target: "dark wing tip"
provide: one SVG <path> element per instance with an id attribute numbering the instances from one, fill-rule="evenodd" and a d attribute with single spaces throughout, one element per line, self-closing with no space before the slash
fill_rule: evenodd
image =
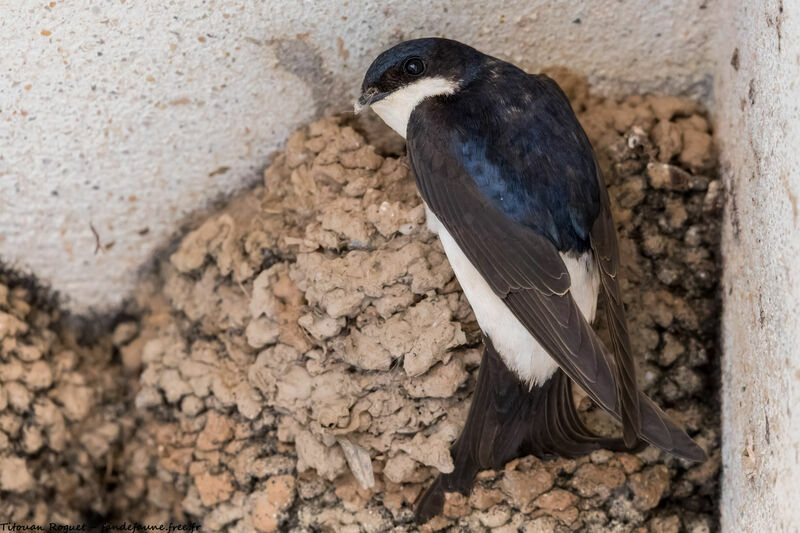
<path id="1" fill-rule="evenodd" d="M 707 454 L 700 446 L 645 394 L 640 391 L 640 400 L 642 419 L 642 438 L 649 443 L 662 450 L 676 457 L 695 462 L 702 462 L 708 459 Z"/>
<path id="2" fill-rule="evenodd" d="M 684 434 L 682 439 L 676 439 L 683 442 L 676 442 L 675 448 L 671 451 L 668 452 L 679 458 L 698 463 L 708 461 L 708 456 L 701 446 L 700 446 L 687 435 Z"/>
<path id="3" fill-rule="evenodd" d="M 623 424 L 623 441 L 626 446 L 630 448 L 634 448 L 640 441 L 638 433 L 633 425 L 633 421 L 626 418 L 629 417 L 624 417 Z"/>

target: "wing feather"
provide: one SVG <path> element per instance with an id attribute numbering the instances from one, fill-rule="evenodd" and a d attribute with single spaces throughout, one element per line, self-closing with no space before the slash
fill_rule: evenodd
<path id="1" fill-rule="evenodd" d="M 531 229 L 512 220 L 489 201 L 451 150 L 441 143 L 429 142 L 414 128 L 420 128 L 413 116 L 409 126 L 409 156 L 419 190 L 429 209 L 434 213 L 492 289 L 505 303 L 511 311 L 571 379 L 579 385 L 593 400 L 623 423 L 628 436 L 633 435 L 633 445 L 640 438 L 674 455 L 693 460 L 703 460 L 705 453 L 653 403 L 636 388 L 621 298 L 616 280 L 618 260 L 613 223 L 601 216 L 592 234 L 592 242 L 602 274 L 602 286 L 609 294 L 614 355 L 605 347 L 588 324 L 570 293 L 570 276 L 553 242 Z M 622 353 L 622 360 L 614 359 L 617 353 Z"/>
<path id="2" fill-rule="evenodd" d="M 607 192 L 601 193 L 601 208 L 600 213 L 592 228 L 590 239 L 598 269 L 605 299 L 606 314 L 616 365 L 617 392 L 620 399 L 625 441 L 629 444 L 635 443 L 636 435 L 641 431 L 640 410 L 636 379 L 635 364 L 632 354 L 626 320 L 624 306 L 618 281 L 619 265 L 620 261 L 616 234 L 610 208 Z M 598 168 L 596 172 L 599 177 L 600 173 Z"/>

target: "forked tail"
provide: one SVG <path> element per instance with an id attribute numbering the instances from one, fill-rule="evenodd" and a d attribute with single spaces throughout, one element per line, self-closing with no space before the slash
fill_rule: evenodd
<path id="1" fill-rule="evenodd" d="M 518 456 L 532 454 L 541 457 L 559 456 L 568 458 L 582 456 L 598 449 L 629 451 L 621 439 L 600 437 L 594 434 L 584 426 L 577 415 L 572 396 L 570 380 L 559 368 L 545 384 L 528 388 L 504 363 L 487 336 L 476 387 L 465 426 L 451 449 L 454 465 L 453 472 L 440 475 L 422 496 L 417 506 L 416 519 L 418 523 L 424 523 L 442 511 L 445 492 L 458 492 L 467 495 L 478 472 L 485 469 L 497 469 Z"/>

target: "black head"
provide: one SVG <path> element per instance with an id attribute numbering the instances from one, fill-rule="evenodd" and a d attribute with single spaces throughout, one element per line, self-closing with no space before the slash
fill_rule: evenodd
<path id="1" fill-rule="evenodd" d="M 383 52 L 373 61 L 366 74 L 361 87 L 361 94 L 356 108 L 363 108 L 381 100 L 401 88 L 426 78 L 439 78 L 462 86 L 473 79 L 484 62 L 489 57 L 468 46 L 453 40 L 438 38 L 423 38 L 403 42 Z"/>

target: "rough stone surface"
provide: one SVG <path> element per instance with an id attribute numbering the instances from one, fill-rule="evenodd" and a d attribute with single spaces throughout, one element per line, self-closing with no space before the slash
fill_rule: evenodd
<path id="1" fill-rule="evenodd" d="M 533 71 L 555 64 L 568 64 L 608 93 L 659 91 L 709 96 L 711 64 L 708 43 L 714 24 L 712 3 L 633 0 L 622 6 L 615 0 L 553 2 L 521 0 L 481 3 L 405 1 L 392 3 L 321 0 L 311 10 L 303 3 L 226 1 L 206 3 L 187 0 L 147 3 L 130 1 L 98 2 L 87 0 L 51 3 L 22 0 L 2 2 L 3 67 L 0 71 L 0 177 L 0 256 L 8 265 L 28 269 L 68 297 L 71 310 L 105 309 L 120 303 L 131 293 L 139 270 L 195 209 L 256 181 L 258 172 L 268 164 L 270 152 L 283 146 L 291 130 L 330 109 L 348 110 L 367 67 L 380 51 L 404 39 L 440 35 L 458 39 Z"/>
<path id="2" fill-rule="evenodd" d="M 800 531 L 800 509 L 793 494 L 795 481 L 800 478 L 800 412 L 796 407 L 800 398 L 800 309 L 800 232 L 800 123 L 797 118 L 800 41 L 800 5 L 796 2 L 758 0 L 746 3 L 724 0 L 720 4 L 722 16 L 715 46 L 715 123 L 721 150 L 721 172 L 725 185 L 725 211 L 722 247 L 725 259 L 725 274 L 722 286 L 724 309 L 722 333 L 724 354 L 722 369 L 723 395 L 723 467 L 725 471 L 721 508 L 722 528 L 727 531 Z"/>
<path id="3" fill-rule="evenodd" d="M 0 309 L 4 314 L 0 427 L 8 442 L 0 457 L 26 465 L 30 480 L 18 469 L 3 482 L 14 488 L 4 515 L 39 519 L 27 502 L 49 486 L 41 449 L 54 461 L 58 450 L 85 458 L 86 465 L 113 465 L 113 490 L 98 500 L 67 499 L 74 513 L 90 508 L 130 520 L 193 519 L 210 531 L 413 531 L 412 505 L 435 474 L 454 468 L 448 451 L 466 416 L 480 358 L 480 333 L 439 244 L 425 227 L 424 213 L 403 155 L 375 149 L 362 135 L 364 124 L 332 117 L 299 129 L 264 174 L 264 185 L 236 196 L 224 207 L 191 228 L 158 264 L 158 274 L 137 293 L 138 319 L 132 326 L 130 317 L 93 347 L 64 352 L 35 341 L 42 327 L 13 287 L 0 293 Z M 585 83 L 561 71 L 556 71 L 595 147 L 606 176 L 620 235 L 624 291 L 643 388 L 660 404 L 672 412 L 713 456 L 707 465 L 687 465 L 649 448 L 635 455 L 600 451 L 576 460 L 517 459 L 498 471 L 481 472 L 471 496 L 449 495 L 444 514 L 421 531 L 636 531 L 650 527 L 670 528 L 675 515 L 684 529 L 713 527 L 720 445 L 712 373 L 715 365 L 718 202 L 707 199 L 715 179 L 713 167 L 699 175 L 676 156 L 668 163 L 687 175 L 686 186 L 652 180 L 647 166 L 661 163 L 652 132 L 658 120 L 701 127 L 705 112 L 690 100 L 633 96 L 616 101 L 591 95 Z M 618 430 L 613 422 L 576 391 L 581 418 L 594 430 L 607 435 Z M 51 367 L 51 384 L 40 369 L 35 380 L 25 379 L 40 361 Z M 100 493 L 108 481 L 94 468 L 94 494 Z M 83 433 L 51 432 L 56 425 L 85 428 Z M 370 141 L 384 147 L 392 144 L 373 132 Z M 31 410 L 42 422 L 27 426 Z M 99 366 L 85 350 L 107 362 Z M 66 367 L 78 374 L 64 381 Z M 20 348 L 35 345 L 41 354 Z"/>

